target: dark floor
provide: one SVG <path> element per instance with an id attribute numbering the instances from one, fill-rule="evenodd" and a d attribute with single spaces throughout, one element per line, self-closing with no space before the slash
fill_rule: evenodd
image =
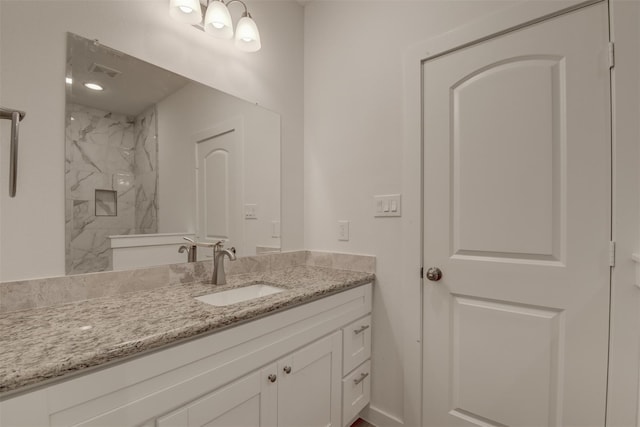
<path id="1" fill-rule="evenodd" d="M 371 424 L 359 418 L 350 426 L 352 427 L 376 427 Z"/>

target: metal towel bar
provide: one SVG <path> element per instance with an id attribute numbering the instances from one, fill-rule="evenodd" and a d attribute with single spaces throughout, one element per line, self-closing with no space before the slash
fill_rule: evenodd
<path id="1" fill-rule="evenodd" d="M 18 110 L 4 108 L 0 107 L 0 119 L 6 119 L 11 120 L 11 132 L 10 155 L 10 160 L 9 193 L 10 197 L 15 197 L 17 181 L 18 147 L 19 122 L 23 120 L 26 115 L 25 112 Z"/>

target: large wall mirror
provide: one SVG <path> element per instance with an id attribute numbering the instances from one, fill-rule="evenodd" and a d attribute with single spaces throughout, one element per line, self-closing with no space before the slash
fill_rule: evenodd
<path id="1" fill-rule="evenodd" d="M 241 257 L 280 250 L 280 116 L 276 113 L 175 74 L 75 34 L 67 34 L 66 110 L 65 119 L 65 219 L 66 273 L 71 274 L 124 269 L 187 261 L 186 253 L 177 252 L 185 236 L 204 241 L 224 240 L 226 246 L 234 246 Z M 211 257 L 206 248 L 199 248 L 199 260 Z"/>

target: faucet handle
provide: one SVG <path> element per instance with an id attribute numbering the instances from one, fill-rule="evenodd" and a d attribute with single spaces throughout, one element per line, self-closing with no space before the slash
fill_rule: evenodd
<path id="1" fill-rule="evenodd" d="M 196 244 L 196 241 L 188 237 L 183 237 L 183 239 L 193 244 Z"/>

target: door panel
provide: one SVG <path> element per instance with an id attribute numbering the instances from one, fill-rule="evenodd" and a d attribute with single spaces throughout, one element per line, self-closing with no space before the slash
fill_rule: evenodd
<path id="1" fill-rule="evenodd" d="M 556 410 L 554 406 L 559 392 L 558 366 L 562 364 L 562 353 L 557 341 L 563 331 L 563 313 L 556 310 L 452 295 L 452 379 L 453 407 L 462 414 L 482 414 L 486 419 L 497 420 L 506 425 L 521 425 L 520 420 L 525 419 L 532 426 L 546 426 Z M 491 392 L 487 394 L 487 384 L 491 384 Z M 521 399 L 523 395 L 527 396 L 526 402 Z"/>
<path id="2" fill-rule="evenodd" d="M 453 242 L 454 254 L 542 259 L 557 259 L 560 247 L 560 199 L 553 199 L 561 191 L 559 155 L 563 144 L 559 130 L 563 127 L 564 116 L 559 114 L 565 67 L 561 58 L 527 56 L 501 61 L 463 78 L 452 87 L 452 158 Z M 487 100 L 491 100 L 491 108 L 486 108 Z"/>
<path id="3" fill-rule="evenodd" d="M 236 246 L 238 254 L 242 254 L 242 196 L 243 182 L 242 159 L 242 124 L 240 120 L 231 120 L 194 136 L 196 143 L 197 221 L 198 228 L 196 233 L 198 240 L 214 243 L 221 240 L 226 241 L 225 246 Z"/>
<path id="4" fill-rule="evenodd" d="M 424 281 L 424 368 L 423 419 L 426 426 L 508 425 L 513 426 L 604 426 L 607 361 L 609 300 L 610 179 L 609 72 L 606 56 L 608 40 L 607 11 L 605 3 L 583 8 L 459 50 L 423 63 L 424 213 L 424 266 L 441 268 L 444 277 L 438 282 Z"/>

